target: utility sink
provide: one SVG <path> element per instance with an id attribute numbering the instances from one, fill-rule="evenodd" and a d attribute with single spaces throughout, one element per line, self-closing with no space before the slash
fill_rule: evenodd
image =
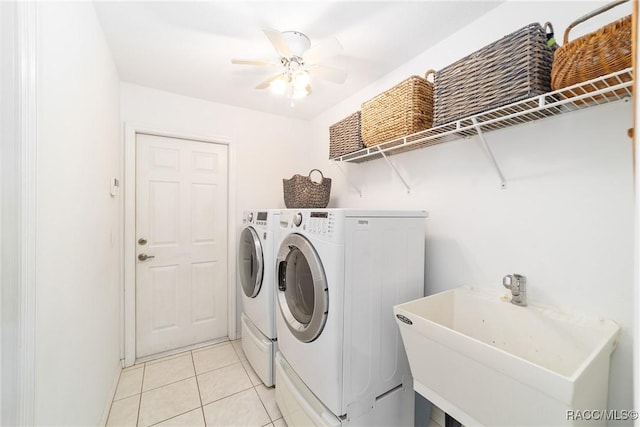
<path id="1" fill-rule="evenodd" d="M 592 414 L 578 411 L 606 410 L 610 356 L 615 347 L 619 326 L 612 321 L 565 313 L 553 308 L 531 306 L 522 307 L 511 304 L 505 295 L 484 289 L 465 286 L 395 306 L 394 311 L 408 358 L 416 391 L 466 426 L 523 426 L 596 425 L 603 421 L 584 420 Z"/>

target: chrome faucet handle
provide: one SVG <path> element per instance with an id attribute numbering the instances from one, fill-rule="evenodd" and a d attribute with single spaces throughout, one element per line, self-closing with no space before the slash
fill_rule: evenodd
<path id="1" fill-rule="evenodd" d="M 514 275 L 507 275 L 503 277 L 503 286 L 508 289 L 511 289 L 513 281 Z"/>
<path id="2" fill-rule="evenodd" d="M 512 296 L 511 301 L 514 305 L 527 306 L 526 297 L 526 277 L 522 275 L 518 274 L 511 274 L 503 277 L 503 286 L 511 291 Z"/>

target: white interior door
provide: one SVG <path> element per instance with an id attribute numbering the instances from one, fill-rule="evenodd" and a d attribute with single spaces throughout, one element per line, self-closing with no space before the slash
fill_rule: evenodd
<path id="1" fill-rule="evenodd" d="M 227 335 L 227 149 L 226 145 L 141 134 L 136 135 L 136 357 L 138 358 L 222 337 Z"/>

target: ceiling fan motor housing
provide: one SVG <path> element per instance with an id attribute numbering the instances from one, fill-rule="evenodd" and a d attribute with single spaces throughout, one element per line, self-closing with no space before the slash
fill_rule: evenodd
<path id="1" fill-rule="evenodd" d="M 304 52 L 311 47 L 310 39 L 304 34 L 296 31 L 286 31 L 282 32 L 282 36 L 287 44 L 291 52 L 292 56 L 296 56 L 301 58 Z"/>

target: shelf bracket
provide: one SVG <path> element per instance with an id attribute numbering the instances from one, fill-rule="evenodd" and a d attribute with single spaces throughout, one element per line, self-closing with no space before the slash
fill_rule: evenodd
<path id="1" fill-rule="evenodd" d="M 349 178 L 349 177 L 340 165 L 339 162 L 333 161 L 332 163 L 337 167 L 349 184 L 359 195 L 362 199 L 362 191 L 355 185 L 353 183 Z"/>
<path id="2" fill-rule="evenodd" d="M 480 125 L 477 121 L 476 117 L 473 117 L 472 120 L 473 123 L 478 135 L 480 138 L 489 156 L 496 171 L 499 176 L 501 183 L 501 189 L 506 189 L 506 181 L 502 172 L 488 144 L 481 129 Z"/>
<path id="3" fill-rule="evenodd" d="M 393 164 L 388 158 L 386 154 L 381 150 L 379 148 L 379 152 L 385 160 L 395 174 L 401 181 L 406 189 L 406 190 L 409 195 L 410 192 L 410 187 Z"/>

